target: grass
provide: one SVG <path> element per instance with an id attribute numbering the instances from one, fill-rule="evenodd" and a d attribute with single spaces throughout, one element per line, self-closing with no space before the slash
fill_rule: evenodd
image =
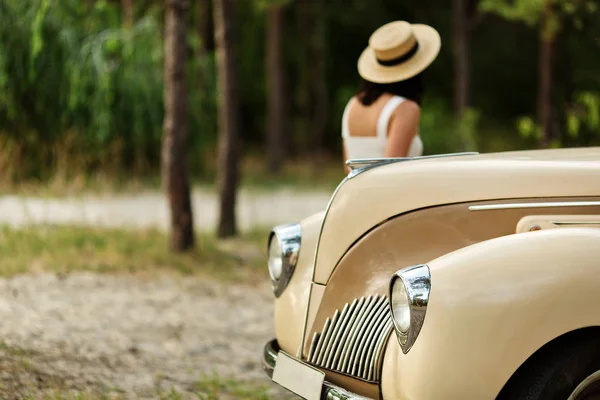
<path id="1" fill-rule="evenodd" d="M 223 399 L 240 400 L 262 400 L 281 399 L 281 396 L 274 397 L 269 392 L 269 386 L 256 382 L 242 382 L 229 378 L 221 377 L 217 375 L 202 377 L 190 391 L 182 392 L 175 389 L 165 390 L 157 390 L 154 397 L 160 400 L 182 400 L 186 399 L 205 400 L 219 400 Z M 49 400 L 127 400 L 130 398 L 122 394 L 113 393 L 96 389 L 91 390 L 79 391 L 70 390 L 66 388 L 51 388 L 43 394 L 35 397 L 29 395 L 24 397 L 24 399 L 38 400 L 36 399 Z M 291 395 L 283 398 L 292 398 Z"/>
<path id="2" fill-rule="evenodd" d="M 183 400 L 187 399 L 204 400 L 219 400 L 223 399 L 240 400 L 272 400 L 292 399 L 292 394 L 272 395 L 269 391 L 269 386 L 259 382 L 247 381 L 242 382 L 216 375 L 201 377 L 194 387 L 184 392 L 175 389 L 165 390 L 158 389 L 153 397 L 160 400 Z M 131 399 L 117 390 L 105 390 L 96 388 L 92 389 L 76 390 L 68 388 L 65 384 L 57 380 L 50 382 L 46 379 L 43 385 L 35 390 L 36 394 L 28 394 L 34 391 L 23 388 L 3 393 L 0 385 L 0 394 L 7 396 L 11 399 L 38 400 L 127 400 Z M 17 364 L 9 369 L 12 375 L 22 377 L 27 374 L 29 379 L 40 381 L 40 377 L 36 376 L 34 369 L 20 370 L 21 366 Z"/>
<path id="3" fill-rule="evenodd" d="M 55 174 L 43 181 L 37 180 L 30 180 L 13 183 L 0 178 L 0 195 L 14 194 L 49 197 L 53 198 L 86 194 L 133 194 L 145 191 L 162 191 L 159 172 L 152 176 L 136 177 L 129 174 L 125 175 L 99 173 L 94 175 L 73 174 L 71 169 L 67 177 L 62 174 Z M 318 165 L 308 160 L 290 161 L 286 163 L 278 174 L 272 175 L 265 169 L 264 160 L 257 156 L 248 156 L 242 161 L 240 167 L 240 189 L 250 191 L 271 191 L 287 187 L 305 191 L 312 190 L 320 190 L 333 192 L 345 175 L 341 160 L 325 161 Z M 199 175 L 190 170 L 192 189 L 216 191 L 216 171 L 213 166 Z"/>
<path id="4" fill-rule="evenodd" d="M 206 376 L 201 378 L 197 384 L 196 390 L 200 399 L 205 400 L 217 400 L 225 397 L 235 399 L 260 400 L 267 400 L 272 399 L 268 391 L 269 385 L 261 384 L 254 382 L 241 382 L 233 379 L 221 377 L 215 374 L 211 376 Z"/>
<path id="5" fill-rule="evenodd" d="M 180 274 L 207 274 L 221 279 L 236 281 L 258 279 L 267 281 L 268 277 L 265 265 L 266 251 L 267 229 L 249 232 L 238 238 L 218 242 L 211 234 L 198 235 L 196 249 L 180 255 L 169 251 L 167 245 L 167 237 L 161 232 L 154 230 L 134 230 L 42 225 L 16 229 L 6 227 L 0 228 L 0 275 L 5 277 L 23 273 L 50 272 L 64 274 L 74 271 L 89 271 L 103 273 L 127 272 L 132 273 L 173 272 Z"/>

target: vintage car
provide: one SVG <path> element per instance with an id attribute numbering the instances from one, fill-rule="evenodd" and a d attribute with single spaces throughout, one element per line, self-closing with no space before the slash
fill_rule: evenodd
<path id="1" fill-rule="evenodd" d="M 269 238 L 268 265 L 275 299 L 274 321 L 276 337 L 263 348 L 263 365 L 273 381 L 306 399 L 545 399 L 580 400 L 600 397 L 600 182 L 600 147 L 522 151 L 484 154 L 466 153 L 403 159 L 373 159 L 348 161 L 351 171 L 339 185 L 325 210 L 298 222 L 273 228 Z"/>

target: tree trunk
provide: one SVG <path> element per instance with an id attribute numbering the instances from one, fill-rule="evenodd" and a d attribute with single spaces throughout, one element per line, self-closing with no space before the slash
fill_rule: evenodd
<path id="1" fill-rule="evenodd" d="M 212 14 L 213 13 L 211 0 L 197 0 L 196 15 L 196 28 L 197 34 L 201 41 L 199 52 L 201 57 L 214 50 L 214 30 Z"/>
<path id="2" fill-rule="evenodd" d="M 304 5 L 307 9 L 303 16 L 308 19 L 304 23 L 308 29 L 308 47 L 305 62 L 308 75 L 309 101 L 308 105 L 310 118 L 310 125 L 309 129 L 311 136 L 310 146 L 317 163 L 321 161 L 325 151 L 325 139 L 328 109 L 326 75 L 326 55 L 325 32 L 325 21 L 324 6 L 322 2 L 309 0 L 303 0 Z"/>
<path id="3" fill-rule="evenodd" d="M 134 0 L 121 0 L 122 14 L 122 22 L 124 26 L 126 26 L 130 27 L 133 25 L 134 13 Z"/>
<path id="4" fill-rule="evenodd" d="M 469 19 L 467 15 L 467 0 L 453 0 L 452 4 L 453 22 L 454 69 L 454 102 L 455 114 L 460 119 L 469 106 L 470 84 L 470 67 L 469 40 L 470 38 Z"/>
<path id="5" fill-rule="evenodd" d="M 546 0 L 543 18 L 543 26 L 540 38 L 539 63 L 539 74 L 538 95 L 537 99 L 538 107 L 538 120 L 541 125 L 543 134 L 541 144 L 544 147 L 548 147 L 552 139 L 552 85 L 553 63 L 553 51 L 555 34 L 550 30 L 554 11 L 551 1 Z"/>
<path id="6" fill-rule="evenodd" d="M 298 41 L 296 45 L 296 61 L 297 67 L 294 89 L 294 104 L 295 108 L 294 117 L 294 145 L 290 147 L 290 153 L 307 154 L 311 145 L 311 138 L 307 138 L 307 134 L 310 130 L 310 122 L 311 118 L 310 107 L 310 84 L 309 77 L 311 72 L 309 66 L 309 39 L 311 36 L 311 27 L 312 17 L 310 11 L 310 1 L 304 0 L 299 0 L 295 3 L 296 7 L 296 12 L 297 36 L 304 39 Z"/>
<path id="7" fill-rule="evenodd" d="M 187 92 L 186 81 L 186 12 L 189 5 L 188 0 L 166 0 L 165 21 L 165 35 L 164 48 L 165 54 L 164 77 L 164 101 L 165 105 L 164 126 L 164 134 L 162 146 L 162 177 L 170 207 L 171 231 L 170 246 L 173 251 L 184 251 L 194 246 L 193 218 L 191 205 L 186 158 L 188 127 Z"/>
<path id="8" fill-rule="evenodd" d="M 270 173 L 279 173 L 286 154 L 285 149 L 284 137 L 285 133 L 285 114 L 284 71 L 282 49 L 283 11 L 281 5 L 273 5 L 268 11 L 266 54 L 266 66 L 268 97 L 267 138 L 267 159 L 268 169 Z"/>
<path id="9" fill-rule="evenodd" d="M 240 116 L 238 86 L 237 64 L 234 46 L 236 42 L 234 0 L 214 0 L 214 17 L 217 70 L 218 96 L 218 121 L 219 127 L 218 150 L 218 187 L 220 195 L 220 209 L 219 222 L 217 234 L 220 238 L 237 235 L 235 207 L 238 178 L 239 158 L 238 152 L 239 140 L 239 124 Z"/>

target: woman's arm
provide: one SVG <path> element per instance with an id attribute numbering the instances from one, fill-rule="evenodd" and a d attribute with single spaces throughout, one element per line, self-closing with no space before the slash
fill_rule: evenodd
<path id="1" fill-rule="evenodd" d="M 346 149 L 344 144 L 342 144 L 343 150 L 343 154 L 344 170 L 347 175 L 350 171 L 350 169 L 346 164 L 347 158 Z"/>
<path id="2" fill-rule="evenodd" d="M 412 141 L 417 134 L 420 118 L 420 108 L 415 102 L 406 100 L 400 104 L 393 113 L 388 126 L 388 139 L 385 152 L 385 157 L 407 157 Z"/>

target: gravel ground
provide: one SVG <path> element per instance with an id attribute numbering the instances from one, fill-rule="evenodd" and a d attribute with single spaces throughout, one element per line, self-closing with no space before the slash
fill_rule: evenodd
<path id="1" fill-rule="evenodd" d="M 267 380 L 260 364 L 262 345 L 273 336 L 272 296 L 266 281 L 263 286 L 233 285 L 197 277 L 146 277 L 122 275 L 114 276 L 77 273 L 61 277 L 51 274 L 26 275 L 0 281 L 0 399 L 46 398 L 39 394 L 55 387 L 67 390 L 113 392 L 135 399 L 163 398 L 158 393 L 173 388 L 179 393 L 198 392 L 198 382 L 216 372 L 219 377 L 268 385 L 272 399 L 292 398 L 289 394 Z M 146 193 L 133 196 L 88 196 L 56 199 L 0 195 L 0 224 L 20 227 L 30 224 L 71 224 L 92 226 L 166 229 L 168 217 L 164 196 L 160 193 Z M 241 191 L 238 203 L 238 220 L 242 230 L 297 221 L 325 208 L 331 193 L 280 190 L 275 192 L 261 193 Z M 192 196 L 196 230 L 214 230 L 217 218 L 217 201 L 213 193 L 198 191 Z"/>
<path id="2" fill-rule="evenodd" d="M 256 287 L 237 284 L 233 285 L 194 277 L 155 276 L 149 277 L 123 275 L 115 276 L 78 273 L 62 277 L 51 274 L 29 275 L 0 280 L 0 337 L 4 342 L 1 351 L 5 356 L 20 356 L 30 371 L 16 379 L 0 365 L 0 396 L 5 399 L 8 392 L 18 399 L 24 388 L 51 386 L 57 382 L 63 387 L 77 390 L 109 388 L 130 398 L 156 398 L 158 391 L 173 388 L 182 393 L 194 391 L 200 378 L 216 372 L 220 377 L 232 377 L 237 380 L 267 383 L 260 364 L 262 345 L 273 336 L 272 296 L 267 285 Z M 290 397 L 274 385 L 270 386 L 275 398 Z M 6 383 L 15 385 L 7 389 Z"/>

